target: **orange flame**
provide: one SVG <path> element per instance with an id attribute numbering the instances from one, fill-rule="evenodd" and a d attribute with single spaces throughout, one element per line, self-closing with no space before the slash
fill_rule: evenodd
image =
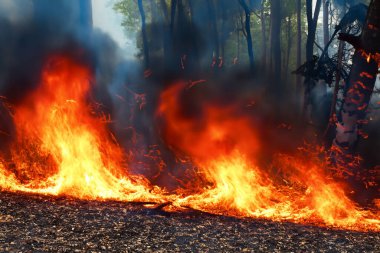
<path id="1" fill-rule="evenodd" d="M 125 201 L 150 201 L 158 203 L 171 202 L 171 209 L 189 207 L 212 213 L 250 217 L 255 217 L 330 225 L 348 229 L 380 231 L 380 221 L 376 213 L 360 210 L 346 195 L 341 185 L 329 179 L 323 169 L 325 165 L 317 160 L 278 155 L 273 164 L 267 167 L 262 167 L 257 160 L 262 147 L 251 119 L 244 115 L 234 113 L 235 107 L 205 106 L 202 117 L 185 118 L 179 105 L 181 93 L 188 90 L 183 83 L 172 86 L 161 94 L 160 105 L 156 114 L 164 120 L 163 136 L 166 142 L 177 151 L 187 156 L 197 168 L 199 184 L 193 189 L 178 189 L 173 195 L 156 186 L 152 186 L 144 177 L 132 175 L 128 172 L 124 153 L 107 130 L 105 117 L 97 115 L 91 104 L 90 94 L 92 74 L 87 68 L 66 57 L 56 56 L 49 60 L 43 71 L 40 86 L 19 105 L 15 109 L 13 114 L 17 138 L 12 148 L 10 157 L 0 157 L 0 188 L 11 191 L 19 191 L 55 195 L 66 195 L 87 199 L 115 199 Z"/>
<path id="2" fill-rule="evenodd" d="M 4 164 L 0 168 L 0 187 L 11 190 L 58 195 L 61 194 L 90 199 L 103 199 L 108 198 L 115 199 L 138 200 L 144 195 L 144 199 L 149 198 L 154 198 L 148 191 L 146 180 L 135 178 L 136 183 L 126 173 L 123 154 L 117 144 L 111 141 L 110 135 L 106 129 L 106 123 L 96 117 L 88 102 L 88 95 L 91 83 L 91 74 L 88 69 L 63 56 L 56 56 L 51 58 L 42 73 L 41 84 L 24 102 L 15 109 L 14 120 L 17 131 L 17 142 L 14 146 L 12 154 L 16 172 L 12 175 L 5 171 Z M 15 175 L 22 178 L 24 182 L 19 182 Z"/>
<path id="3" fill-rule="evenodd" d="M 199 172 L 207 183 L 203 188 L 197 190 L 198 194 L 193 194 L 177 200 L 175 204 L 179 206 L 190 206 L 196 209 L 219 214 L 226 214 L 251 217 L 269 218 L 275 220 L 291 220 L 301 222 L 306 220 L 310 222 L 321 223 L 348 228 L 364 227 L 378 230 L 380 226 L 380 221 L 373 213 L 362 211 L 346 196 L 342 186 L 328 179 L 327 175 L 323 170 L 324 163 L 308 157 L 309 161 L 284 155 L 278 155 L 275 162 L 270 166 L 277 167 L 277 174 L 281 170 L 282 177 L 276 176 L 267 169 L 260 168 L 255 158 L 260 155 L 260 143 L 251 121 L 244 115 L 233 113 L 233 107 L 226 108 L 206 106 L 201 117 L 185 118 L 180 107 L 181 95 L 187 90 L 185 83 L 178 83 L 162 93 L 158 114 L 165 119 L 164 137 L 167 143 L 182 153 L 186 153 L 198 168 Z"/>

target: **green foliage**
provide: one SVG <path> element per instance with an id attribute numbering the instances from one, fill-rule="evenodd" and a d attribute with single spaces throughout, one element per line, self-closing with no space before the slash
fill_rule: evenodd
<path id="1" fill-rule="evenodd" d="M 138 10 L 137 1 L 135 0 L 119 0 L 117 1 L 116 1 L 113 7 L 114 10 L 119 13 L 123 15 L 123 17 L 122 26 L 128 31 L 137 31 L 139 28 L 140 16 Z"/>

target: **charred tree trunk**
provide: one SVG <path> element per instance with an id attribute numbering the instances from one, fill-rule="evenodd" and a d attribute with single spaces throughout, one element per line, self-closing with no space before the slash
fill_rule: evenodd
<path id="1" fill-rule="evenodd" d="M 239 0 L 240 5 L 241 5 L 244 10 L 245 16 L 245 29 L 247 37 L 246 35 L 248 53 L 250 65 L 250 71 L 253 72 L 254 70 L 254 60 L 253 47 L 252 40 L 251 29 L 250 14 L 251 12 L 245 0 Z"/>
<path id="2" fill-rule="evenodd" d="M 138 6 L 141 18 L 142 27 L 141 25 L 142 30 L 143 48 L 144 57 L 144 61 L 145 69 L 149 69 L 150 65 L 150 61 L 149 48 L 147 36 L 146 25 L 146 18 L 145 11 L 143 5 L 142 0 L 138 0 Z"/>
<path id="3" fill-rule="evenodd" d="M 380 52 L 380 0 L 372 0 L 370 4 L 365 25 L 357 44 L 355 53 L 353 57 L 353 63 L 346 86 L 344 100 L 342 108 L 338 115 L 336 134 L 333 144 L 333 151 L 338 152 L 338 157 L 342 158 L 341 154 L 348 154 L 353 152 L 357 143 L 363 120 L 366 115 L 366 111 L 372 94 L 378 71 L 378 62 L 372 57 Z"/>
<path id="4" fill-rule="evenodd" d="M 315 8 L 314 15 L 313 16 L 313 11 L 312 0 L 306 0 L 307 24 L 308 22 L 308 33 L 306 45 L 306 61 L 309 62 L 312 60 L 313 56 L 314 49 L 314 45 L 316 34 L 317 23 L 319 15 L 322 2 L 322 0 L 317 0 Z M 306 83 L 305 84 L 304 99 L 303 112 L 304 118 L 307 114 L 308 108 L 311 103 L 310 98 L 311 88 L 312 90 L 313 85 L 312 80 L 311 80 Z"/>

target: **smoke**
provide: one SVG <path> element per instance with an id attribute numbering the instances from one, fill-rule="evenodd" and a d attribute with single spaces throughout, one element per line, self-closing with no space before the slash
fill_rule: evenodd
<path id="1" fill-rule="evenodd" d="M 215 66 L 211 70 L 213 43 L 204 26 L 209 20 L 207 8 L 200 8 L 201 1 L 194 1 L 196 9 L 201 10 L 193 16 L 193 27 L 184 19 L 182 25 L 174 28 L 183 32 L 176 32 L 170 50 L 175 52 L 173 57 L 176 68 L 167 70 L 163 67 L 166 59 L 153 59 L 161 57 L 163 49 L 168 38 L 164 37 L 167 31 L 159 24 L 151 24 L 149 37 L 154 38 L 150 43 L 152 50 L 152 68 L 147 72 L 145 78 L 139 64 L 121 58 L 116 44 L 110 37 L 94 29 L 86 22 L 81 11 L 81 1 L 71 0 L 52 1 L 48 0 L 0 1 L 0 54 L 0 95 L 6 97 L 6 103 L 15 105 L 39 85 L 41 70 L 48 56 L 55 53 L 64 53 L 75 58 L 90 67 L 94 74 L 93 99 L 99 103 L 101 112 L 111 115 L 113 122 L 110 127 L 119 143 L 125 150 L 129 160 L 131 172 L 143 174 L 155 184 L 175 186 L 169 175 L 184 176 L 183 165 L 176 163 L 176 151 L 169 147 L 161 135 L 163 126 L 162 121 L 156 114 L 160 101 L 160 95 L 164 90 L 180 81 L 187 82 L 189 88 L 185 90 L 178 106 L 186 119 L 201 122 L 205 120 L 203 112 L 207 106 L 227 107 L 232 106 L 237 108 L 231 116 L 236 117 L 243 115 L 250 117 L 260 134 L 261 142 L 265 144 L 262 159 L 270 158 L 271 154 L 295 150 L 310 135 L 314 136 L 315 132 L 313 127 L 300 131 L 297 127 L 297 102 L 299 98 L 293 97 L 294 91 L 290 89 L 281 94 L 281 99 L 268 93 L 269 87 L 277 87 L 263 74 L 255 76 L 248 72 L 244 65 L 223 67 Z M 2 146 L 11 142 L 14 131 L 11 118 L 4 103 L 0 99 L 0 142 Z M 228 15 L 240 6 L 235 2 L 223 1 Z M 328 111 L 328 107 L 321 106 L 318 116 Z M 224 33 L 230 33 L 234 28 L 226 26 Z M 201 62 L 200 66 L 196 66 L 195 62 Z M 284 81 L 282 87 L 288 86 Z"/>
<path id="2" fill-rule="evenodd" d="M 41 71 L 48 57 L 54 54 L 65 54 L 88 66 L 94 74 L 93 95 L 94 99 L 102 105 L 102 112 L 113 114 L 113 103 L 109 91 L 109 86 L 115 77 L 117 66 L 121 60 L 118 53 L 119 49 L 113 40 L 108 36 L 97 30 L 92 29 L 89 14 L 91 10 L 84 8 L 87 1 L 67 0 L 52 1 L 48 0 L 1 0 L 0 5 L 0 61 L 0 142 L 3 148 L 11 141 L 14 132 L 9 107 L 17 105 L 23 98 L 40 84 Z"/>

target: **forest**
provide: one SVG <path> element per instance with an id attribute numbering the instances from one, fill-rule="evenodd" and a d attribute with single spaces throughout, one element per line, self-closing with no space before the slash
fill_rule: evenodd
<path id="1" fill-rule="evenodd" d="M 302 142 L 306 140 L 326 148 L 333 163 L 352 176 L 351 170 L 358 170 L 347 166 L 359 153 L 366 167 L 375 168 L 375 179 L 379 181 L 378 156 L 376 151 L 379 146 L 377 127 L 379 123 L 379 103 L 378 88 L 375 84 L 378 79 L 379 53 L 379 40 L 373 39 L 379 35 L 364 37 L 367 32 L 378 31 L 371 28 L 367 31 L 366 25 L 378 22 L 376 3 L 372 3 L 369 10 L 370 1 L 350 0 L 289 0 L 285 1 L 273 0 L 208 0 L 136 1 L 120 0 L 114 2 L 113 9 L 123 15 L 122 25 L 128 34 L 136 34 L 138 51 L 136 57 L 140 60 L 146 75 L 164 86 L 178 79 L 187 80 L 191 86 L 208 82 L 216 98 L 207 98 L 220 100 L 227 92 L 233 101 L 224 100 L 223 103 L 233 103 L 237 100 L 251 99 L 251 106 L 271 118 L 271 124 L 279 124 L 286 128 L 294 126 L 299 133 L 294 140 Z M 280 145 L 293 145 L 278 139 L 273 141 Z M 369 21 L 372 12 L 373 20 Z"/>
<path id="2" fill-rule="evenodd" d="M 0 5 L 0 121 L 0 197 L 25 196 L 28 201 L 43 196 L 74 199 L 86 203 L 137 203 L 165 215 L 194 211 L 215 215 L 282 222 L 358 231 L 380 232 L 380 155 L 380 85 L 379 78 L 380 56 L 380 0 L 114 0 L 107 2 L 114 14 L 120 17 L 124 43 L 133 42 L 127 49 L 121 47 L 110 34 L 96 26 L 98 21 L 107 22 L 110 16 L 94 16 L 95 0 L 74 0 L 4 0 Z"/>

